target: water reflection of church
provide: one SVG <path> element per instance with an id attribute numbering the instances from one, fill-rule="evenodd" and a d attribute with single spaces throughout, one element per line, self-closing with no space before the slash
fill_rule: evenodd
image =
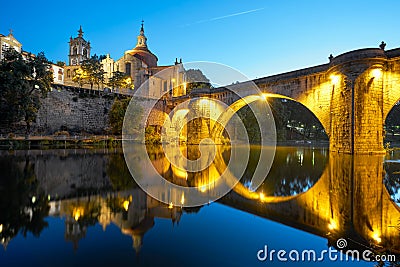
<path id="1" fill-rule="evenodd" d="M 65 240 L 72 242 L 75 250 L 78 249 L 78 244 L 81 239 L 85 237 L 88 227 L 93 226 L 97 223 L 101 225 L 105 232 L 107 227 L 112 224 L 118 227 L 122 233 L 132 237 L 133 247 L 138 254 L 142 248 L 144 234 L 154 226 L 156 217 L 171 220 L 172 224 L 179 223 L 182 213 L 182 209 L 177 207 L 170 207 L 159 202 L 148 196 L 141 189 L 131 189 L 133 190 L 115 193 L 109 193 L 105 196 L 98 195 L 92 196 L 88 196 L 72 199 L 54 201 L 50 202 L 50 209 L 49 216 L 65 218 Z"/>

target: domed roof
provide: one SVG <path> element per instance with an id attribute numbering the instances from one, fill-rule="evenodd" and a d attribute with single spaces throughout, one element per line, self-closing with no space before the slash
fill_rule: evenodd
<path id="1" fill-rule="evenodd" d="M 147 39 L 145 35 L 144 34 L 144 30 L 143 21 L 142 21 L 140 33 L 137 38 L 137 43 L 135 48 L 131 50 L 125 52 L 145 62 L 148 66 L 149 67 L 153 67 L 157 66 L 157 64 L 158 58 L 148 49 L 147 44 Z"/>

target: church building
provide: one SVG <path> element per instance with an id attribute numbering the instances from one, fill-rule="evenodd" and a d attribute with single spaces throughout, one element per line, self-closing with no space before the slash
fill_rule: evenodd
<path id="1" fill-rule="evenodd" d="M 132 94 L 145 82 L 149 80 L 146 84 L 146 92 L 148 92 L 148 97 L 158 98 L 166 93 L 170 89 L 174 89 L 171 96 L 178 96 L 186 93 L 184 86 L 186 78 L 185 71 L 183 67 L 182 60 L 178 63 L 177 58 L 174 65 L 158 66 L 158 57 L 149 50 L 144 30 L 143 20 L 141 26 L 135 47 L 125 51 L 123 56 L 116 61 L 108 53 L 101 62 L 103 70 L 105 73 L 104 77 L 105 79 L 101 89 L 107 88 L 109 79 L 113 77 L 113 73 L 117 71 L 121 72 L 129 76 L 132 86 L 129 88 L 112 88 L 113 90 L 125 93 Z M 69 64 L 64 69 L 66 74 L 64 80 L 64 85 L 77 86 L 79 85 L 73 81 L 73 77 L 80 67 L 81 62 L 86 59 L 90 58 L 91 47 L 90 42 L 84 39 L 82 28 L 80 27 L 77 38 L 70 38 L 69 45 Z M 87 84 L 82 87 L 89 88 Z"/>

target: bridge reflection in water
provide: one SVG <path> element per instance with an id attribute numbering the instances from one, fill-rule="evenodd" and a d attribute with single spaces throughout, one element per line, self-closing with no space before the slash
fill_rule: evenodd
<path id="1" fill-rule="evenodd" d="M 304 151 L 297 148 L 286 154 L 286 162 L 295 159 L 297 163 L 282 162 L 278 150 L 275 162 L 265 182 L 257 191 L 253 192 L 246 187 L 246 182 L 251 176 L 251 172 L 254 168 L 251 161 L 241 181 L 220 202 L 235 208 L 263 217 L 327 238 L 330 245 L 336 246 L 336 240 L 340 238 L 348 238 L 348 247 L 362 250 L 369 248 L 378 252 L 387 251 L 400 252 L 400 209 L 392 200 L 383 182 L 385 176 L 384 167 L 384 157 L 380 155 L 353 155 L 334 153 L 329 153 L 326 158 L 321 156 L 321 151 L 306 150 L 308 161 L 304 159 Z M 181 175 L 179 170 L 175 171 L 165 158 L 161 157 L 153 161 L 160 174 L 165 175 L 172 172 L 172 181 L 187 186 L 199 186 L 204 189 L 205 194 L 208 189 L 212 192 L 213 188 L 202 186 L 212 184 L 215 178 L 220 176 L 225 169 L 226 161 L 215 160 L 210 168 L 198 173 Z M 308 168 L 308 175 L 302 177 L 301 166 L 312 163 Z M 185 147 L 189 154 L 196 155 L 192 148 Z M 256 155 L 261 148 L 253 148 L 252 153 Z"/>
<path id="2" fill-rule="evenodd" d="M 383 182 L 399 171 L 395 163 L 391 163 L 388 174 L 384 171 L 384 157 L 377 155 L 349 155 L 329 153 L 327 149 L 315 148 L 278 148 L 271 171 L 262 186 L 254 193 L 247 188 L 260 148 L 253 147 L 251 151 L 250 161 L 243 177 L 233 190 L 219 201 L 225 205 L 326 238 L 329 245 L 335 246 L 337 238 L 348 238 L 348 248 L 364 249 L 368 248 L 381 252 L 385 251 L 400 252 L 399 223 L 400 214 L 398 206 L 392 201 L 390 195 Z M 39 209 L 41 216 L 65 217 L 65 239 L 73 242 L 76 249 L 79 240 L 85 236 L 87 228 L 98 223 L 105 229 L 112 224 L 120 228 L 122 233 L 131 236 L 135 250 L 139 252 L 143 244 L 143 235 L 155 225 L 154 218 L 166 218 L 178 224 L 184 213 L 197 212 L 202 207 L 184 208 L 161 203 L 148 196 L 132 182 L 120 151 L 106 151 L 95 153 L 64 151 L 62 156 L 50 151 L 42 151 L 38 153 L 27 152 L 23 155 L 1 156 L 0 161 L 2 168 L 9 167 L 6 175 L 11 176 L 19 173 L 29 180 L 36 179 L 35 186 L 31 192 L 17 192 L 15 196 L 23 194 L 29 197 L 28 207 L 20 208 L 32 218 L 36 218 L 40 225 L 35 232 L 37 236 L 45 226 L 37 218 L 36 213 Z M 156 170 L 171 182 L 185 186 L 196 186 L 204 195 L 213 191 L 209 184 L 225 169 L 224 165 L 230 156 L 230 148 L 223 149 L 222 160 L 213 162 L 213 166 L 199 173 L 187 173 L 172 166 L 164 157 L 159 148 L 148 149 L 149 156 Z M 12 217 L 21 216 L 21 212 L 11 212 L 6 200 L 2 198 L 0 239 L 4 246 L 18 233 L 18 229 L 33 229 L 29 221 L 26 226 L 21 226 L 21 220 Z M 3 198 L 13 198 L 12 190 L 20 190 L 15 187 L 7 188 L 8 184 L 3 179 L 1 188 Z M 197 153 L 186 146 L 183 152 L 195 157 Z M 395 181 L 391 191 L 392 196 L 399 189 Z M 171 192 L 164 192 L 165 203 L 172 196 Z M 38 209 L 40 203 L 51 208 Z M 76 180 L 71 176 L 80 177 L 80 182 Z M 12 225 L 18 220 L 18 227 Z"/>
<path id="3" fill-rule="evenodd" d="M 248 212 L 327 238 L 330 245 L 336 246 L 336 240 L 340 238 L 348 239 L 349 248 L 364 250 L 368 248 L 381 252 L 389 250 L 398 253 L 400 252 L 400 236 L 399 227 L 400 211 L 398 207 L 392 200 L 383 182 L 385 173 L 383 167 L 384 157 L 375 155 L 348 155 L 332 153 L 329 156 L 329 161 L 319 180 L 307 191 L 296 196 L 270 197 L 266 196 L 257 203 L 234 193 L 227 196 L 222 200 L 223 203 Z"/>

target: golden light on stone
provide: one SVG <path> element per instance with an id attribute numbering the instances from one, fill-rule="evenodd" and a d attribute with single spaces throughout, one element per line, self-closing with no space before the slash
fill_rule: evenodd
<path id="1" fill-rule="evenodd" d="M 259 195 L 259 199 L 262 201 L 266 200 L 265 199 L 265 197 L 264 193 L 261 192 Z"/>
<path id="2" fill-rule="evenodd" d="M 340 79 L 341 78 L 337 75 L 332 74 L 330 77 L 332 84 L 336 85 L 339 81 Z"/>
<path id="3" fill-rule="evenodd" d="M 176 177 L 183 179 L 186 179 L 187 180 L 188 175 L 187 171 L 178 167 L 176 167 L 172 165 L 171 165 L 173 173 Z"/>

